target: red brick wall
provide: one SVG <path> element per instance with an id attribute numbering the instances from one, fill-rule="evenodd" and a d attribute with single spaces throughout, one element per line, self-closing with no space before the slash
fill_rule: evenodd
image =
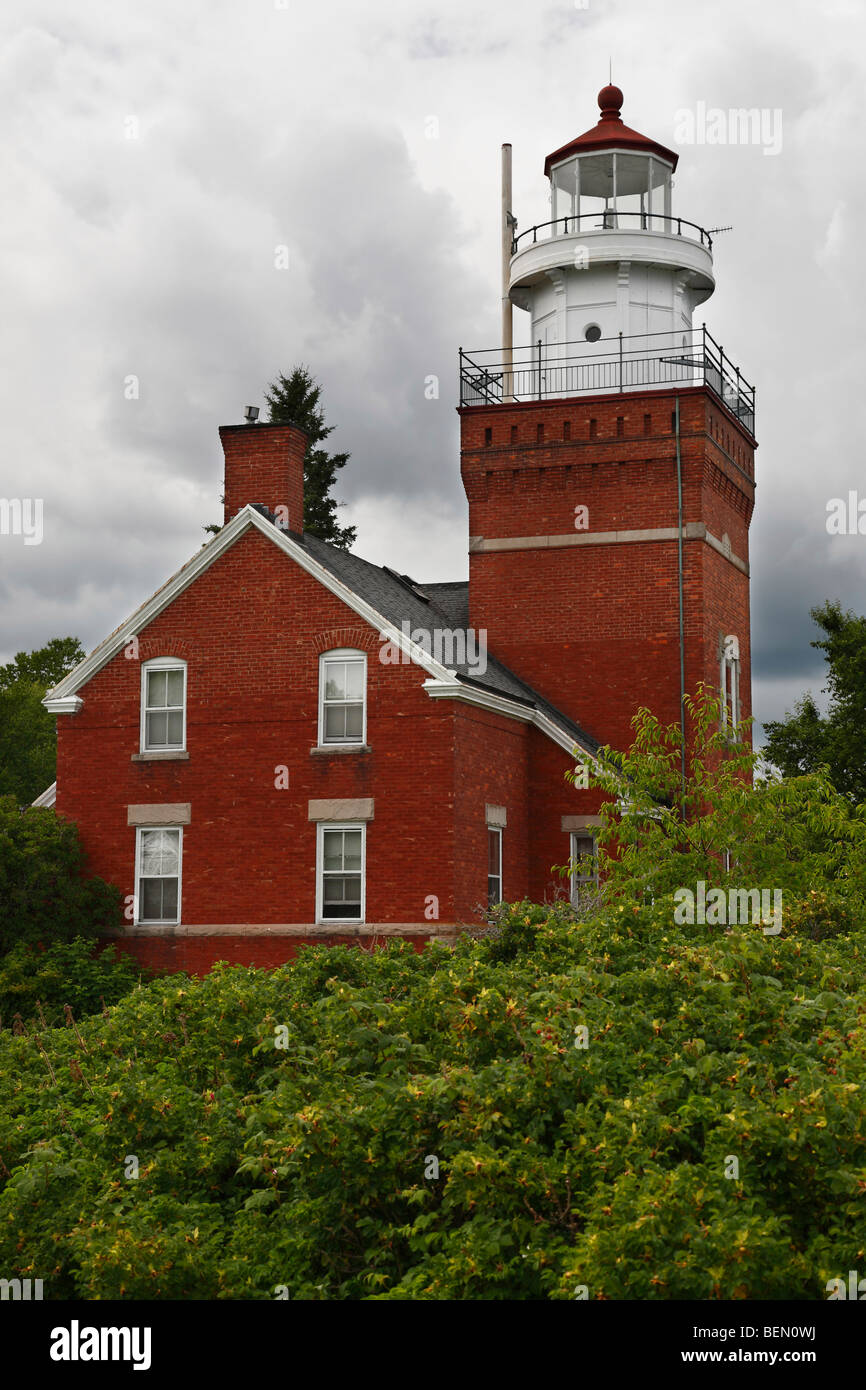
<path id="1" fill-rule="evenodd" d="M 455 894 L 457 921 L 470 922 L 478 920 L 478 908 L 486 906 L 488 855 L 486 804 L 506 808 L 507 822 L 502 835 L 503 900 L 519 900 L 528 892 L 528 756 L 529 726 L 465 703 L 455 706 L 455 822 L 457 829 L 454 852 Z"/>
<path id="2" fill-rule="evenodd" d="M 567 809 L 574 797 L 561 778 L 571 759 L 524 723 L 465 703 L 430 699 L 422 687 L 427 674 L 413 664 L 381 664 L 379 635 L 255 529 L 250 529 L 138 636 L 138 659 L 119 653 L 81 689 L 82 710 L 58 721 L 58 813 L 77 821 L 91 871 L 117 884 L 125 896 L 134 893 L 135 829 L 126 825 L 129 804 L 191 803 L 191 821 L 183 833 L 182 927 L 305 924 L 315 921 L 316 826 L 307 819 L 309 799 L 373 797 L 375 818 L 367 827 L 366 922 L 420 927 L 434 937 L 456 923 L 475 923 L 486 900 L 487 866 L 486 804 L 505 806 L 508 817 L 503 839 L 504 894 L 512 900 L 530 893 L 530 746 L 552 750 L 556 795 Z M 368 752 L 316 754 L 319 653 L 348 645 L 368 652 Z M 120 946 L 153 967 L 201 970 L 216 960 L 265 965 L 290 959 L 309 938 L 302 933 L 143 936 L 127 925 Z M 188 661 L 188 760 L 138 762 L 141 661 L 168 653 Z M 544 851 L 534 830 L 535 853 L 552 863 L 562 844 L 560 827 Z M 375 944 L 334 928 L 326 943 Z M 275 768 L 288 767 L 289 789 L 275 788 Z M 405 934 L 420 949 L 419 936 Z"/>
<path id="3" fill-rule="evenodd" d="M 727 533 L 733 554 L 748 559 L 748 527 L 753 505 L 753 442 L 702 387 L 679 392 L 661 391 L 462 409 L 462 474 L 470 506 L 470 536 L 490 539 L 677 527 L 677 456 L 672 416 L 679 394 L 684 523 L 703 522 L 720 541 Z M 488 649 L 601 741 L 626 746 L 631 740 L 631 718 L 642 703 L 668 723 L 679 719 L 678 547 L 676 540 L 470 553 L 470 624 L 487 631 Z M 718 684 L 718 631 L 738 633 L 742 652 L 748 653 L 748 578 L 700 540 L 684 541 L 686 689 L 692 692 L 700 679 Z M 589 507 L 589 530 L 575 531 L 575 505 Z M 742 662 L 743 705 L 748 705 L 749 662 Z"/>
<path id="4" fill-rule="evenodd" d="M 379 635 L 253 528 L 140 634 L 140 659 L 178 653 L 188 661 L 188 761 L 132 762 L 139 747 L 140 662 L 119 654 L 80 690 L 84 703 L 78 715 L 58 719 L 58 812 L 78 822 L 93 871 L 133 893 L 135 833 L 126 823 L 128 804 L 190 802 L 193 816 L 183 835 L 183 921 L 188 924 L 305 923 L 315 921 L 315 825 L 308 821 L 308 799 L 375 797 L 375 818 L 367 830 L 367 921 L 396 923 L 423 921 L 423 901 L 432 881 L 442 881 L 440 919 L 454 920 L 453 880 L 439 872 L 439 860 L 452 854 L 454 765 L 451 702 L 432 701 L 421 687 L 427 673 L 413 665 L 381 665 Z M 309 752 L 317 743 L 318 653 L 337 646 L 362 646 L 368 649 L 368 752 L 322 755 Z M 289 789 L 275 789 L 275 767 L 288 767 Z"/>
<path id="5" fill-rule="evenodd" d="M 232 965 L 270 968 L 282 965 L 293 959 L 308 946 L 378 949 L 384 944 L 384 939 L 341 937 L 337 934 L 326 938 L 290 938 L 283 936 L 225 936 L 154 938 L 138 936 L 118 938 L 115 943 L 120 950 L 131 956 L 143 966 L 160 971 L 184 971 L 191 974 L 206 974 L 217 961 L 223 960 Z M 426 943 L 423 938 L 406 937 L 415 950 L 421 951 Z"/>
<path id="6" fill-rule="evenodd" d="M 564 777 L 567 770 L 575 768 L 576 760 L 534 728 L 530 734 L 530 767 L 529 799 L 532 809 L 529 846 L 528 896 L 534 903 L 569 897 L 570 886 L 568 877 L 555 872 L 555 868 L 566 865 L 570 852 L 570 834 L 562 830 L 562 816 L 597 816 L 601 797 L 597 789 L 578 789 Z"/>

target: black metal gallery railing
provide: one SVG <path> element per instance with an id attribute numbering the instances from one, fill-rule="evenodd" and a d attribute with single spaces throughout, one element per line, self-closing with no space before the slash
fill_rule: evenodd
<path id="1" fill-rule="evenodd" d="M 623 212 L 608 209 L 586 214 L 567 216 L 530 227 L 512 239 L 512 255 L 539 241 L 567 235 L 575 235 L 594 230 L 628 230 L 651 231 L 680 236 L 698 242 L 711 252 L 713 244 L 711 234 L 697 224 L 677 216 L 637 211 Z"/>
<path id="2" fill-rule="evenodd" d="M 506 359 L 501 348 L 468 352 L 460 349 L 460 405 L 465 407 L 509 403 L 590 393 L 613 393 L 676 386 L 684 388 L 703 385 L 711 389 L 725 408 L 754 436 L 755 420 L 755 390 L 703 325 L 698 329 L 562 343 L 537 344 L 513 349 Z"/>

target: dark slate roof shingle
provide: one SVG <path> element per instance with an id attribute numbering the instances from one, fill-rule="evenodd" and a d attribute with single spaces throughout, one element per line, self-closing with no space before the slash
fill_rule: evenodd
<path id="1" fill-rule="evenodd" d="M 431 633 L 438 628 L 465 632 L 468 627 L 468 582 L 421 584 L 386 568 L 375 565 L 307 533 L 300 535 L 291 532 L 291 538 L 337 579 L 398 629 L 405 622 L 413 629 L 422 628 Z M 497 694 L 538 710 L 568 736 L 593 753 L 601 745 L 593 738 L 488 652 L 485 672 L 481 673 L 474 662 L 466 661 L 455 664 L 445 661 L 464 684 Z"/>

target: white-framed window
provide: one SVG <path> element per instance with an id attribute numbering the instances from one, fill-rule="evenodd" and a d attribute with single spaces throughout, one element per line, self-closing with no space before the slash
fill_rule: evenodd
<path id="1" fill-rule="evenodd" d="M 348 822 L 343 824 L 319 823 L 317 827 L 317 895 L 316 916 L 318 922 L 344 921 L 363 922 L 365 915 L 365 871 L 366 823 Z"/>
<path id="2" fill-rule="evenodd" d="M 182 854 L 182 828 L 163 827 L 136 827 L 136 845 L 134 918 L 135 924 L 180 923 Z"/>
<path id="3" fill-rule="evenodd" d="M 488 826 L 487 831 L 488 853 L 488 875 L 487 884 L 488 906 L 495 906 L 503 901 L 502 872 L 502 828 Z"/>
<path id="4" fill-rule="evenodd" d="M 598 884 L 598 868 L 596 842 L 594 836 L 583 831 L 570 832 L 570 860 L 572 867 L 570 877 L 570 894 L 572 905 L 578 906 L 584 897 L 595 890 Z"/>
<path id="5" fill-rule="evenodd" d="M 325 653 L 320 657 L 319 676 L 319 723 L 318 738 L 319 746 L 331 744 L 364 744 L 366 740 L 366 705 L 367 663 L 366 652 L 350 649 L 341 649 Z"/>
<path id="6" fill-rule="evenodd" d="M 175 657 L 151 659 L 142 664 L 141 703 L 141 751 L 184 751 L 186 747 L 186 706 L 187 678 L 186 661 Z"/>
<path id="7" fill-rule="evenodd" d="M 720 679 L 722 709 L 721 714 L 722 729 L 733 736 L 737 732 L 740 716 L 739 676 L 740 668 L 740 656 L 738 638 L 731 634 L 723 637 L 722 645 Z"/>

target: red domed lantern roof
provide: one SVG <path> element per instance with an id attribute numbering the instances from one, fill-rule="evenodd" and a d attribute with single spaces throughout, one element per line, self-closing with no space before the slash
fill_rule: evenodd
<path id="1" fill-rule="evenodd" d="M 623 101 L 623 92 L 615 85 L 607 85 L 598 93 L 598 102 L 601 114 L 597 125 L 548 156 L 544 168 L 545 175 L 549 177 L 551 167 L 574 155 L 615 148 L 624 148 L 648 155 L 656 155 L 676 169 L 679 155 L 625 125 L 621 118 L 620 111 Z"/>

